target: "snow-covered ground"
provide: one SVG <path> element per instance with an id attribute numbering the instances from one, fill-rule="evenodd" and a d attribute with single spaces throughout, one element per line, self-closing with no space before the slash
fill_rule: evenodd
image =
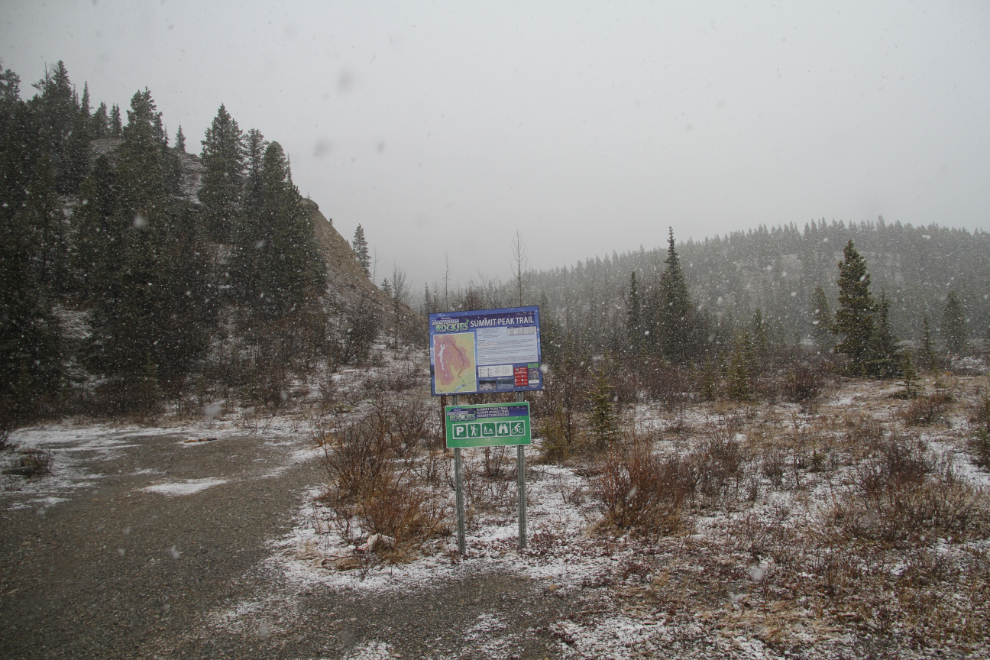
<path id="1" fill-rule="evenodd" d="M 273 540 L 266 568 L 298 590 L 315 586 L 372 595 L 398 590 L 429 590 L 431 585 L 490 572 L 507 572 L 531 578 L 534 587 L 563 598 L 594 597 L 597 607 L 558 620 L 542 633 L 558 641 L 560 657 L 720 656 L 742 658 L 868 656 L 879 649 L 909 657 L 923 657 L 933 648 L 928 636 L 938 631 L 946 637 L 939 643 L 959 656 L 987 652 L 990 538 L 987 498 L 990 475 L 972 460 L 970 419 L 986 377 L 970 376 L 942 379 L 952 401 L 934 426 L 908 425 L 904 412 L 912 402 L 897 398 L 898 384 L 848 381 L 816 405 L 779 404 L 758 406 L 700 405 L 673 414 L 642 404 L 626 414 L 643 436 L 650 436 L 659 455 L 689 457 L 714 432 L 726 433 L 741 450 L 742 466 L 734 484 L 716 502 L 696 498 L 688 503 L 680 532 L 664 537 L 607 531 L 596 494 L 599 462 L 583 458 L 561 465 L 538 465 L 539 441 L 527 450 L 528 548 L 518 549 L 514 451 L 504 471 L 505 486 L 484 491 L 495 499 L 470 502 L 466 554 L 459 556 L 453 532 L 432 540 L 403 563 L 386 563 L 363 549 L 369 538 L 359 532 L 344 537 L 331 522 L 332 514 L 318 498 L 326 487 L 315 486 L 296 513 L 291 533 Z M 82 467 L 79 457 L 112 457 L 142 436 L 175 436 L 186 452 L 214 441 L 251 432 L 286 450 L 270 476 L 323 455 L 311 438 L 326 418 L 294 412 L 272 417 L 238 411 L 196 421 L 151 428 L 68 423 L 19 430 L 10 438 L 20 446 L 52 450 L 53 474 L 46 478 L 17 482 L 18 492 L 32 495 L 13 506 L 52 507 L 100 478 Z M 837 507 L 854 495 L 855 485 L 877 442 L 894 438 L 906 444 L 920 443 L 931 465 L 951 465 L 954 478 L 970 489 L 975 523 L 963 534 L 934 533 L 895 547 L 862 539 L 835 539 Z M 492 657 L 512 657 L 515 646 L 498 611 L 485 612 L 465 635 Z M 215 626 L 232 631 L 273 604 L 254 600 L 211 615 Z M 146 490 L 177 497 L 223 483 L 223 479 L 163 480 Z M 337 378 L 341 392 L 351 388 L 349 412 L 335 415 L 332 423 L 345 424 L 371 409 L 349 373 Z M 348 658 L 393 657 L 393 640 L 383 639 L 358 645 Z M 464 450 L 467 469 L 479 474 L 482 449 Z M 770 455 L 781 457 L 780 474 L 767 467 Z M 453 492 L 439 493 L 452 516 Z M 922 600 L 938 604 L 924 611 Z"/>

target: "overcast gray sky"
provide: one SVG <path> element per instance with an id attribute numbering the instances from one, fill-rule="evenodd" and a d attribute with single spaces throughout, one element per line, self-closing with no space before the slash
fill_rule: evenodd
<path id="1" fill-rule="evenodd" d="M 22 96 L 30 96 L 45 67 L 62 59 L 79 90 L 88 81 L 92 99 L 127 107 L 134 92 L 148 86 L 172 136 L 180 123 L 193 152 L 222 102 L 239 124 L 280 142 L 290 155 L 295 181 L 348 240 L 360 222 L 379 258 L 378 281 L 397 263 L 418 287 L 442 279 L 445 250 L 454 276 L 463 283 L 479 275 L 509 278 L 512 236 L 520 231 L 536 269 L 567 265 L 588 257 L 664 245 L 668 225 L 679 240 L 824 217 L 828 220 L 884 220 L 990 230 L 990 3 L 948 1 L 740 3 L 732 2 L 178 2 L 5 0 L 0 21 L 0 59 L 22 77 Z"/>

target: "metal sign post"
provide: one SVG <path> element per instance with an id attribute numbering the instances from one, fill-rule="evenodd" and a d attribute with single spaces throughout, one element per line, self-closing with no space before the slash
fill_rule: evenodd
<path id="1" fill-rule="evenodd" d="M 461 448 L 457 446 L 454 450 L 455 484 L 456 510 L 457 521 L 458 551 L 462 556 L 466 552 L 464 502 L 462 478 L 462 465 Z M 452 395 L 452 405 L 458 406 L 458 395 Z"/>
<path id="2" fill-rule="evenodd" d="M 526 481 L 525 468 L 524 445 L 521 444 L 517 446 L 517 468 L 518 472 L 517 477 L 518 504 L 519 514 L 519 550 L 527 548 L 526 515 Z M 524 396 L 522 392 L 516 392 L 516 402 L 522 402 Z"/>

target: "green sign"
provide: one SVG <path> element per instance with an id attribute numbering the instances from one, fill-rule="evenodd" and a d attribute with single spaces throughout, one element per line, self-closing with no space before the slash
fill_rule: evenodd
<path id="1" fill-rule="evenodd" d="M 511 445 L 531 445 L 531 431 L 529 402 L 514 402 L 489 404 L 449 406 L 445 407 L 447 448 Z"/>

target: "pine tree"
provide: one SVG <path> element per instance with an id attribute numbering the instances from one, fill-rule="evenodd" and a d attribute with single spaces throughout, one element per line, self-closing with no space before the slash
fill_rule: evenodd
<path id="1" fill-rule="evenodd" d="M 634 352 L 638 352 L 643 344 L 643 328 L 640 296 L 638 290 L 635 270 L 630 274 L 630 286 L 627 304 L 626 333 L 629 349 Z"/>
<path id="2" fill-rule="evenodd" d="M 107 162 L 101 162 L 94 174 L 98 176 L 81 187 L 94 209 L 82 211 L 79 248 L 93 253 L 97 279 L 86 288 L 95 300 L 88 357 L 90 367 L 108 377 L 107 385 L 120 409 L 146 408 L 148 392 L 160 389 L 172 396 L 180 394 L 192 365 L 202 357 L 216 318 L 216 295 L 208 288 L 209 261 L 194 215 L 186 202 L 177 197 L 180 172 L 176 153 L 168 147 L 162 120 L 147 89 L 134 95 L 123 132 L 124 142 L 118 150 L 118 169 L 111 175 Z"/>
<path id="3" fill-rule="evenodd" d="M 265 150 L 261 172 L 261 207 L 246 216 L 237 235 L 231 271 L 232 283 L 240 298 L 250 309 L 253 317 L 265 321 L 284 317 L 294 310 L 301 310 L 318 302 L 326 291 L 326 265 L 316 245 L 311 217 L 304 207 L 302 199 L 292 181 L 287 158 L 278 142 L 272 142 Z"/>
<path id="4" fill-rule="evenodd" d="M 108 137 L 109 131 L 109 121 L 106 104 L 101 102 L 91 117 L 91 133 L 94 139 L 100 139 Z"/>
<path id="5" fill-rule="evenodd" d="M 833 346 L 833 319 L 827 296 L 822 286 L 816 286 L 812 298 L 812 336 L 820 352 L 831 353 Z"/>
<path id="6" fill-rule="evenodd" d="M 175 149 L 181 153 L 185 153 L 185 137 L 183 133 L 181 125 L 180 124 L 177 131 L 175 141 Z"/>
<path id="7" fill-rule="evenodd" d="M 903 359 L 896 344 L 896 339 L 893 335 L 889 321 L 889 304 L 883 290 L 875 308 L 874 330 L 866 369 L 866 373 L 872 377 L 885 379 L 900 376 Z"/>
<path id="8" fill-rule="evenodd" d="M 757 307 L 752 318 L 750 330 L 752 335 L 754 347 L 760 359 L 765 361 L 768 357 L 770 352 L 770 342 L 767 324 L 764 319 L 761 309 Z"/>
<path id="9" fill-rule="evenodd" d="M 948 291 L 947 300 L 942 317 L 941 331 L 947 350 L 953 353 L 960 354 L 964 352 L 968 335 L 968 330 L 963 307 L 955 291 Z"/>
<path id="10" fill-rule="evenodd" d="M 259 214 L 263 200 L 263 180 L 262 173 L 263 157 L 268 145 L 260 131 L 251 128 L 247 133 L 244 140 L 244 150 L 247 173 L 243 195 L 243 203 L 244 215 L 250 216 Z"/>
<path id="11" fill-rule="evenodd" d="M 84 119 L 89 120 L 91 114 L 90 101 L 90 97 L 88 89 L 88 83 L 84 83 L 84 89 L 81 101 L 80 102 L 80 112 L 83 116 Z"/>
<path id="12" fill-rule="evenodd" d="M 922 368 L 926 371 L 930 371 L 935 367 L 937 359 L 932 338 L 929 320 L 927 314 L 923 314 L 923 329 L 922 342 L 919 355 L 919 360 Z"/>
<path id="13" fill-rule="evenodd" d="M 353 249 L 366 276 L 370 276 L 370 260 L 368 250 L 368 246 L 362 225 L 358 223 L 354 236 L 352 244 Z"/>
<path id="14" fill-rule="evenodd" d="M 757 359 L 752 340 L 748 331 L 744 331 L 737 336 L 731 357 L 728 372 L 729 397 L 738 400 L 749 400 L 755 394 L 755 384 L 759 374 L 759 363 Z"/>
<path id="15" fill-rule="evenodd" d="M 65 140 L 60 179 L 59 191 L 68 194 L 74 195 L 78 193 L 80 183 L 89 175 L 91 156 L 91 149 L 90 142 L 92 138 L 90 117 L 81 112 L 76 115 L 71 133 Z"/>
<path id="16" fill-rule="evenodd" d="M 205 169 L 199 194 L 208 228 L 212 237 L 219 242 L 230 242 L 236 218 L 239 214 L 245 166 L 245 154 L 241 130 L 222 104 L 202 142 L 202 162 Z"/>
<path id="17" fill-rule="evenodd" d="M 116 173 L 106 155 L 101 155 L 97 158 L 90 176 L 80 185 L 80 203 L 74 208 L 73 223 L 76 229 L 72 257 L 73 271 L 78 275 L 77 290 L 82 301 L 93 303 L 110 287 L 120 263 L 118 253 L 124 244 L 124 235 L 130 225 L 122 214 Z"/>
<path id="18" fill-rule="evenodd" d="M 865 261 L 856 250 L 851 239 L 844 249 L 844 261 L 839 263 L 839 308 L 836 312 L 834 330 L 841 340 L 836 349 L 840 353 L 848 354 L 850 361 L 849 370 L 852 375 L 864 375 L 873 340 L 875 307 L 869 291 L 870 276 L 866 269 Z"/>
<path id="19" fill-rule="evenodd" d="M 698 330 L 696 317 L 676 251 L 672 228 L 669 230 L 667 267 L 660 279 L 657 309 L 657 339 L 661 356 L 670 361 L 679 363 L 688 361 L 697 355 Z"/>
<path id="20" fill-rule="evenodd" d="M 604 449 L 611 445 L 619 436 L 618 420 L 613 405 L 613 391 L 607 377 L 607 372 L 603 364 L 593 372 L 591 389 L 587 393 L 590 406 L 589 418 L 591 435 L 599 449 Z"/>
<path id="21" fill-rule="evenodd" d="M 57 280 L 62 247 L 61 212 L 58 208 L 49 156 L 44 152 L 29 172 L 33 178 L 24 192 L 22 203 L 15 207 L 5 204 L 0 216 L 0 303 L 0 423 L 6 424 L 28 418 L 37 412 L 41 398 L 55 394 L 60 383 L 61 359 L 59 351 L 59 326 L 52 313 L 56 289 L 61 285 Z M 8 166 L 37 151 L 29 147 L 24 155 L 12 142 L 21 142 L 9 136 L 2 156 L 5 174 Z"/>
<path id="22" fill-rule="evenodd" d="M 117 104 L 113 104 L 111 110 L 109 132 L 110 130 L 110 137 L 117 138 L 122 137 L 122 119 L 119 106 Z"/>

